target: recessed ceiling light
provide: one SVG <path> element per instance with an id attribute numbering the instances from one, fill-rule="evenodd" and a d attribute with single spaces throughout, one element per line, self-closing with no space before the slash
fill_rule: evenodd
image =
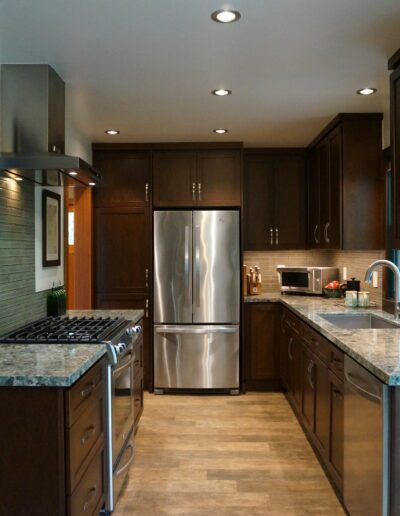
<path id="1" fill-rule="evenodd" d="M 221 96 L 221 97 L 230 95 L 232 93 L 231 90 L 225 89 L 215 89 L 217 90 L 212 90 L 212 94 L 217 96 Z"/>
<path id="2" fill-rule="evenodd" d="M 228 133 L 228 130 L 223 128 L 217 128 L 219 129 L 214 129 L 213 132 L 219 134 L 224 134 Z"/>
<path id="3" fill-rule="evenodd" d="M 238 11 L 226 10 L 219 10 L 212 13 L 211 18 L 215 21 L 221 23 L 229 23 L 237 21 L 240 19 L 241 15 Z"/>
<path id="4" fill-rule="evenodd" d="M 71 171 L 70 170 L 69 175 L 73 176 L 77 176 L 79 174 L 75 171 Z"/>
<path id="5" fill-rule="evenodd" d="M 117 135 L 121 132 L 119 130 L 111 129 L 107 130 L 104 132 L 109 135 Z"/>
<path id="6" fill-rule="evenodd" d="M 367 88 L 364 88 L 357 90 L 357 94 L 363 95 L 366 96 L 373 94 L 377 92 L 377 89 L 373 88 L 365 87 Z"/>
<path id="7" fill-rule="evenodd" d="M 94 182 L 89 182 L 88 185 L 90 186 L 94 186 L 97 184 Z"/>

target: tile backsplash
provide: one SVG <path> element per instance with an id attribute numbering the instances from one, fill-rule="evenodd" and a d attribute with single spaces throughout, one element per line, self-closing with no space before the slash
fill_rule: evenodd
<path id="1" fill-rule="evenodd" d="M 26 181 L 20 183 L 10 179 L 5 179 L 0 174 L 0 335 L 5 333 L 19 326 L 46 315 L 46 292 L 35 293 L 35 253 L 34 230 L 34 185 Z"/>
<path id="2" fill-rule="evenodd" d="M 348 279 L 354 277 L 361 280 L 361 289 L 370 291 L 371 301 L 382 304 L 382 271 L 379 269 L 379 284 L 378 288 L 374 288 L 363 281 L 366 270 L 373 260 L 385 258 L 385 250 L 359 251 L 308 250 L 299 250 L 297 251 L 244 251 L 243 263 L 249 266 L 259 265 L 261 270 L 262 278 L 262 292 L 279 292 L 279 287 L 278 278 L 276 270 L 277 265 L 304 266 L 334 266 L 339 268 L 340 278 L 342 282 L 342 271 L 343 267 L 347 267 L 347 273 Z"/>

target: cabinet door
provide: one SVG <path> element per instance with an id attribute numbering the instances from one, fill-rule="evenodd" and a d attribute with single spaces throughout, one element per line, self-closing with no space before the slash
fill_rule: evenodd
<path id="1" fill-rule="evenodd" d="M 247 390 L 257 389 L 255 390 L 271 388 L 271 383 L 279 381 L 279 371 L 276 323 L 277 321 L 277 307 L 276 303 L 255 303 L 245 305 L 245 381 Z"/>
<path id="2" fill-rule="evenodd" d="M 132 207 L 137 206 L 146 206 L 150 204 L 151 188 L 151 157 L 150 152 L 124 153 L 117 151 L 110 151 L 110 152 L 98 154 L 94 156 L 94 163 L 102 175 L 102 180 L 94 190 L 94 204 L 97 207 L 118 206 Z"/>
<path id="3" fill-rule="evenodd" d="M 394 172 L 394 226 L 393 245 L 395 249 L 400 249 L 400 66 L 391 75 L 391 103 L 391 133 L 392 155 L 392 168 Z"/>
<path id="4" fill-rule="evenodd" d="M 149 291 L 151 283 L 150 273 L 151 255 L 150 246 L 151 234 L 149 212 L 148 208 L 131 208 L 116 207 L 112 208 L 96 208 L 95 212 L 96 272 L 96 293 L 139 293 Z"/>
<path id="5" fill-rule="evenodd" d="M 273 218 L 274 212 L 274 161 L 272 157 L 262 155 L 258 156 L 249 155 L 244 157 L 244 246 L 245 250 L 262 250 L 274 248 L 274 222 Z"/>
<path id="6" fill-rule="evenodd" d="M 278 249 L 301 249 L 305 247 L 305 161 L 302 156 L 281 156 L 275 159 L 275 176 L 274 215 L 275 247 Z"/>
<path id="7" fill-rule="evenodd" d="M 200 151 L 197 155 L 197 194 L 198 206 L 210 206 L 214 207 L 225 206 L 241 206 L 241 156 L 240 151 Z"/>
<path id="8" fill-rule="evenodd" d="M 154 187 L 153 204 L 156 207 L 167 207 L 192 206 L 196 205 L 197 194 L 196 169 L 196 153 L 186 151 L 168 152 L 160 152 L 155 153 L 153 159 L 153 183 Z"/>
<path id="9" fill-rule="evenodd" d="M 314 365 L 311 372 L 315 391 L 315 424 L 314 431 L 316 442 L 322 456 L 327 459 L 329 455 L 330 431 L 330 383 L 328 371 L 328 367 L 314 355 L 313 358 Z"/>
<path id="10" fill-rule="evenodd" d="M 313 359 L 313 356 L 304 345 L 302 350 L 303 354 L 301 367 L 302 371 L 303 398 L 302 405 L 302 410 L 303 422 L 306 426 L 311 434 L 314 433 L 315 407 L 315 394 L 314 371 L 315 363 Z"/>
<path id="11" fill-rule="evenodd" d="M 281 310 L 280 317 L 279 316 L 280 323 L 278 327 L 279 329 L 279 371 L 281 382 L 284 388 L 284 389 L 288 389 L 288 355 L 287 350 L 288 332 L 288 328 L 285 322 L 286 317 L 285 310 Z"/>
<path id="12" fill-rule="evenodd" d="M 308 206 L 307 239 L 309 248 L 318 248 L 321 239 L 320 216 L 320 167 L 319 169 L 320 153 L 319 148 L 313 148 L 309 155 L 307 162 L 308 198 Z"/>
<path id="13" fill-rule="evenodd" d="M 150 296 L 143 294 L 103 294 L 99 293 L 96 297 L 96 308 L 105 310 L 112 309 L 131 309 L 135 310 L 140 309 L 144 311 L 144 316 L 142 320 L 143 326 L 143 359 L 144 385 L 149 391 L 153 391 L 153 358 L 152 335 L 152 309 Z"/>
<path id="14" fill-rule="evenodd" d="M 330 372 L 329 374 L 330 382 L 330 408 L 331 412 L 330 425 L 330 452 L 329 459 L 332 471 L 332 476 L 339 490 L 342 491 L 343 487 L 343 476 L 344 472 L 343 467 L 344 426 L 344 382 Z"/>
<path id="15" fill-rule="evenodd" d="M 288 390 L 291 395 L 295 405 L 300 414 L 301 411 L 302 401 L 302 384 L 303 380 L 301 372 L 302 354 L 302 344 L 300 338 L 295 331 L 291 330 L 288 333 L 287 349 L 288 359 Z"/>

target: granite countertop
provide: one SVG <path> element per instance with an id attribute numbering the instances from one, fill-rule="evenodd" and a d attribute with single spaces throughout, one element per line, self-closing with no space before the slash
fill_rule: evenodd
<path id="1" fill-rule="evenodd" d="M 102 344 L 52 344 L 48 345 L 42 344 L 0 344 L 0 386 L 49 387 L 69 387 L 76 381 L 107 352 L 106 345 Z M 143 310 L 74 310 L 66 312 L 68 316 L 124 317 L 136 324 L 144 315 Z"/>
<path id="2" fill-rule="evenodd" d="M 244 303 L 275 302 L 281 303 L 310 325 L 385 383 L 392 386 L 400 385 L 400 327 L 395 329 L 341 329 L 322 318 L 319 314 L 324 313 L 341 313 L 345 314 L 362 313 L 371 313 L 393 322 L 394 317 L 378 308 L 345 308 L 343 299 L 331 299 L 313 296 L 282 295 L 276 292 L 266 293 L 256 296 L 244 297 Z"/>

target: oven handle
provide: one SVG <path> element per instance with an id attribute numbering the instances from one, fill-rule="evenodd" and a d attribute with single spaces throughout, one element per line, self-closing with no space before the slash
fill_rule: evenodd
<path id="1" fill-rule="evenodd" d="M 156 328 L 156 333 L 160 333 L 165 334 L 163 333 L 183 334 L 181 333 L 188 334 L 202 334 L 223 333 L 236 333 L 240 330 L 237 326 L 233 327 L 229 326 L 217 326 L 210 328 L 200 328 L 194 329 L 190 327 L 180 327 Z"/>
<path id="2" fill-rule="evenodd" d="M 128 367 L 132 365 L 132 353 L 131 350 L 127 356 L 130 355 L 131 357 L 130 359 L 126 361 L 119 367 L 115 369 L 113 369 L 113 377 L 118 374 L 122 371 L 124 370 Z"/>
<path id="3" fill-rule="evenodd" d="M 127 446 L 125 450 L 131 449 L 131 455 L 127 463 L 115 472 L 115 476 L 117 477 L 127 469 L 133 461 L 134 459 L 135 454 L 134 451 L 133 443 L 134 442 L 130 441 Z"/>

